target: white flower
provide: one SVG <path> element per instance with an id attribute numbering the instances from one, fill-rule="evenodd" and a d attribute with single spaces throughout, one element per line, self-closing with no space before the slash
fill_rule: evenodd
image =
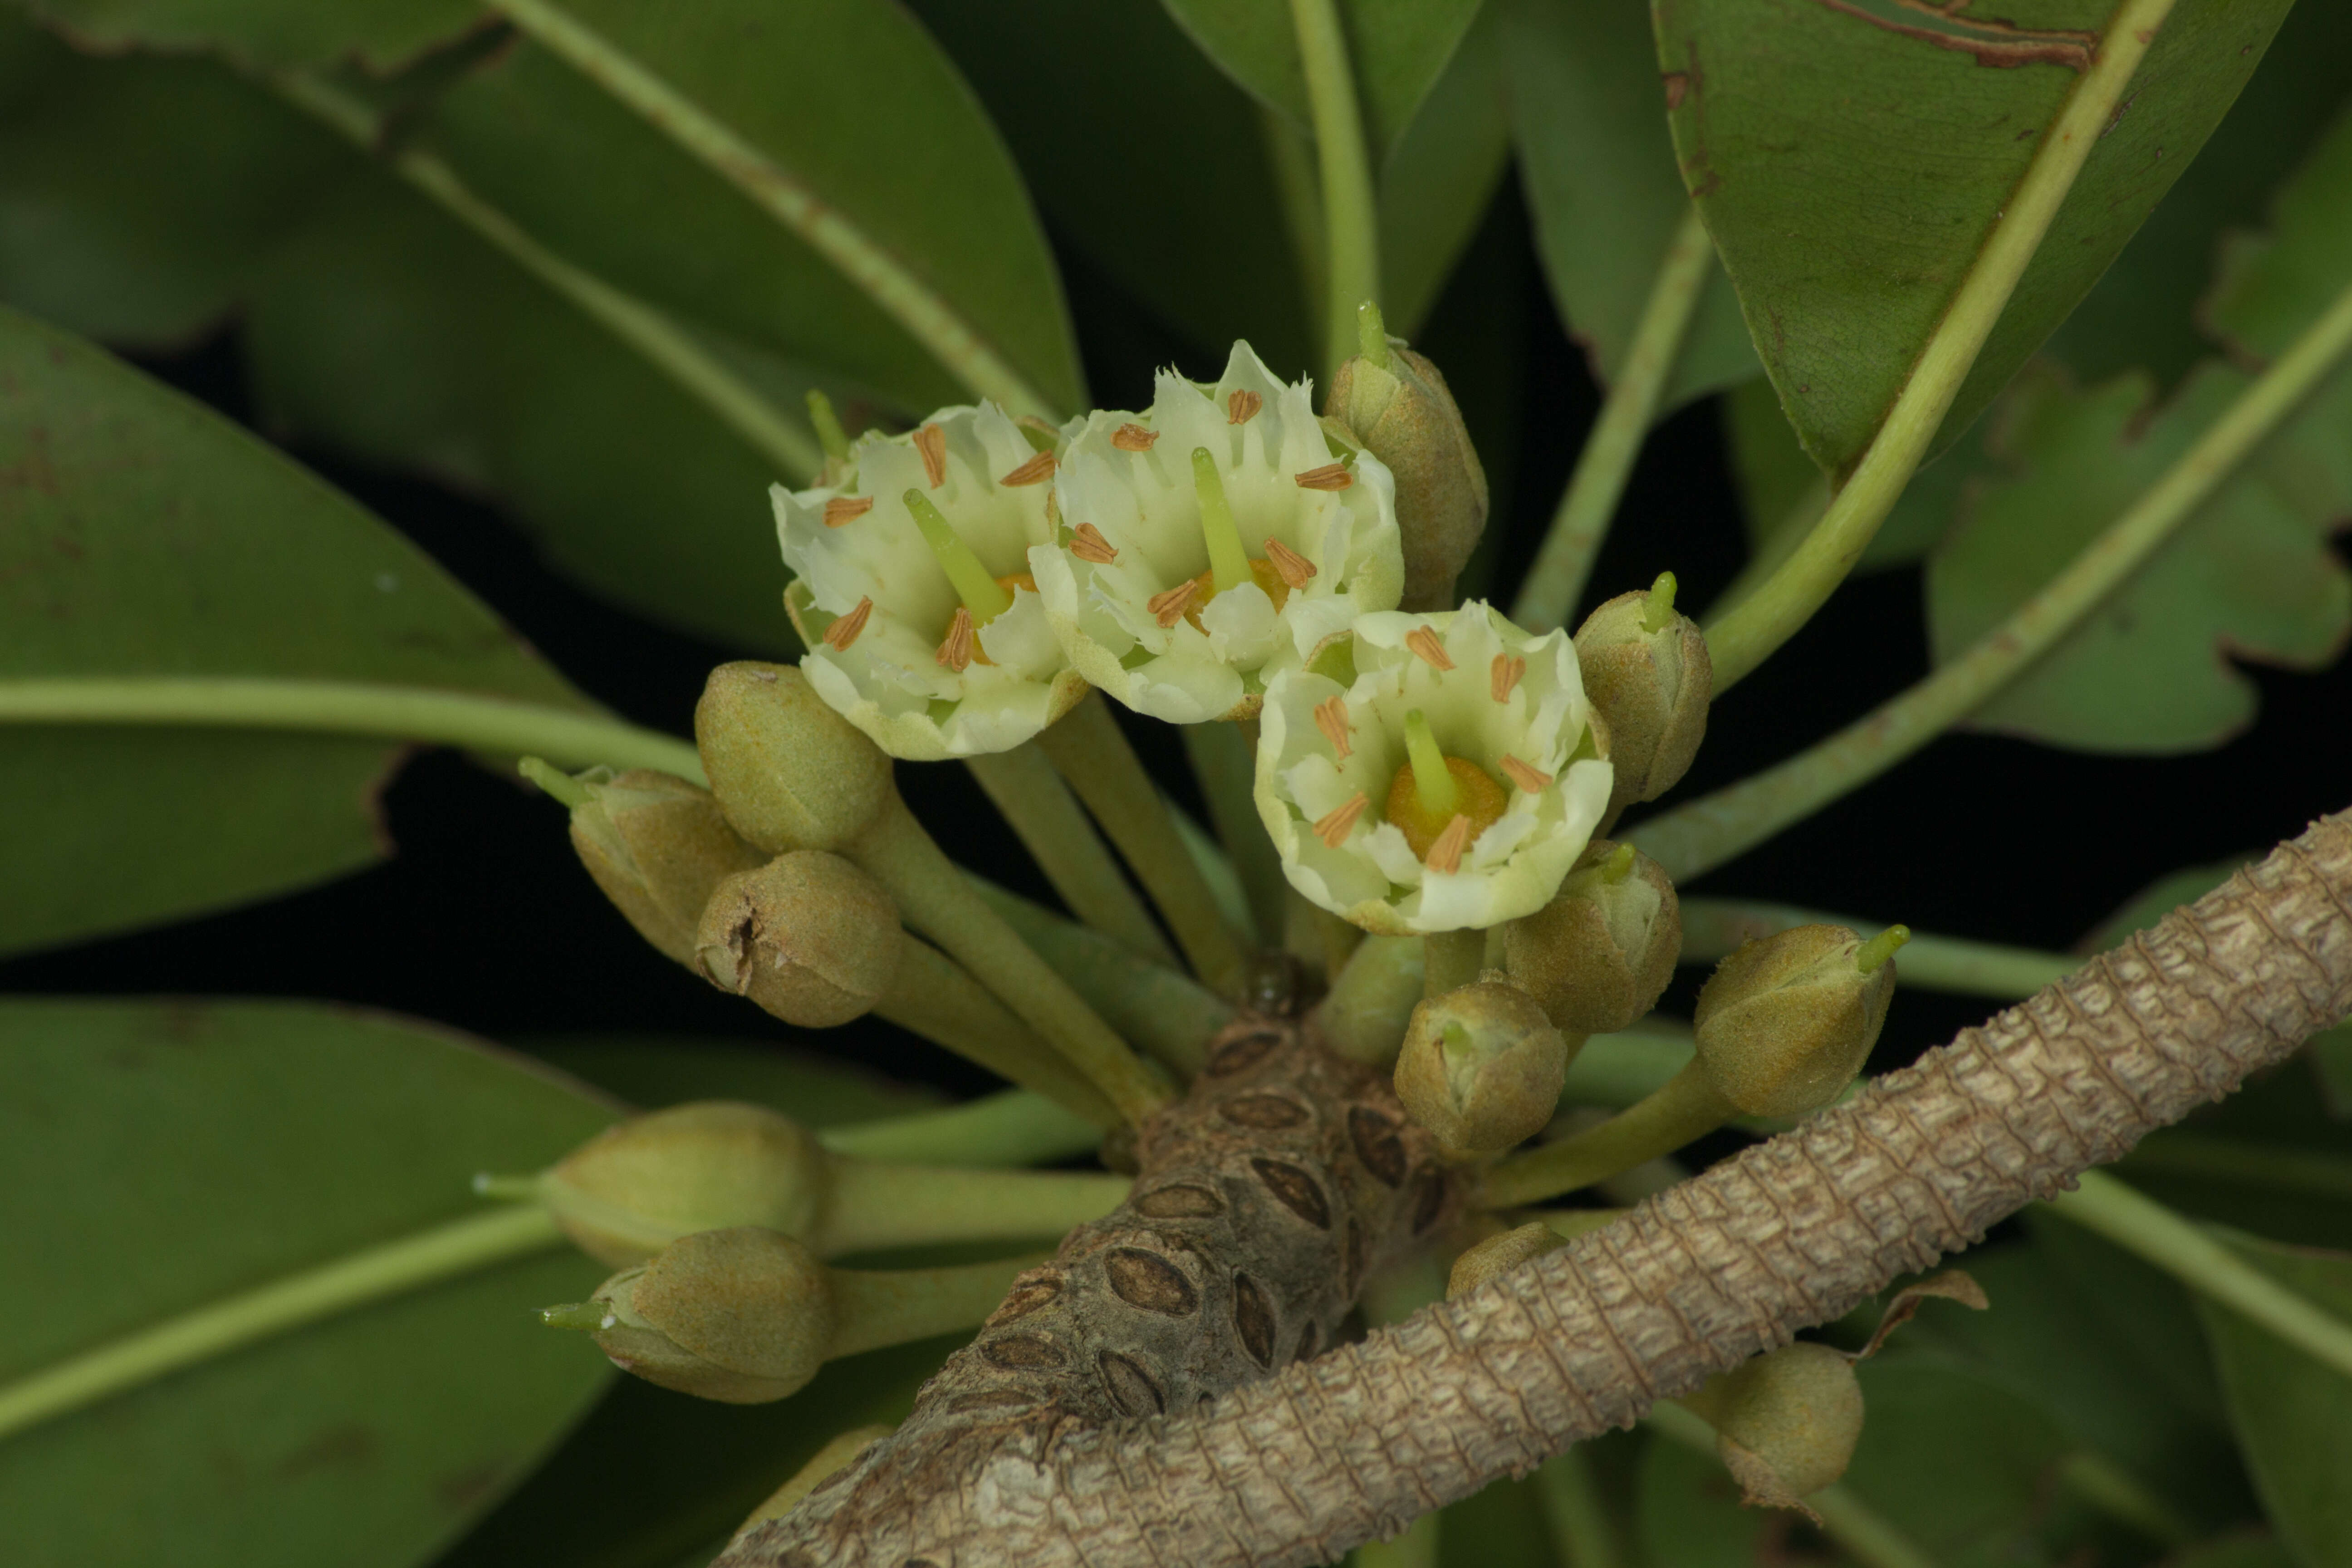
<path id="1" fill-rule="evenodd" d="M 1063 529 L 1055 546 L 1031 551 L 1030 563 L 1055 634 L 1081 675 L 1131 708 L 1174 723 L 1249 716 L 1257 710 L 1267 678 L 1299 663 L 1364 613 L 1394 608 L 1402 589 L 1402 563 L 1391 473 L 1367 451 L 1338 462 L 1312 408 L 1309 384 L 1282 384 L 1245 343 L 1235 343 L 1223 378 L 1208 389 L 1163 370 L 1148 413 L 1094 412 L 1066 450 L 1054 484 Z"/>
<path id="2" fill-rule="evenodd" d="M 1030 548 L 1054 537 L 1049 515 L 1054 459 L 996 406 L 942 408 L 907 436 L 861 437 L 840 485 L 799 492 L 772 489 L 782 555 L 797 577 L 786 593 L 787 607 L 809 650 L 801 668 L 822 698 L 895 757 L 919 762 L 1005 751 L 1026 742 L 1083 697 L 1087 685 L 1066 659 L 1026 570 Z M 916 512 L 927 504 L 950 537 L 929 542 Z M 961 552 L 968 580 L 960 589 L 946 562 Z M 1010 607 L 991 613 L 1008 592 Z"/>
<path id="3" fill-rule="evenodd" d="M 1408 934 L 1486 927 L 1534 912 L 1549 901 L 1606 811 L 1612 778 L 1601 742 L 1585 745 L 1590 710 L 1568 634 L 1528 635 L 1482 602 L 1449 613 L 1368 615 L 1354 625 L 1349 684 L 1314 670 L 1346 667 L 1336 647 L 1307 668 L 1283 671 L 1265 692 L 1254 796 L 1292 885 L 1314 903 L 1376 933 Z M 1453 797 L 1428 808 L 1419 784 L 1442 756 Z M 1409 731 L 1417 731 L 1423 773 L 1409 754 Z"/>

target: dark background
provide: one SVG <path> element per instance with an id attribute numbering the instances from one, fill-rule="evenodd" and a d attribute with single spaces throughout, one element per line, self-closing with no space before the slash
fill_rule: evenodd
<path id="1" fill-rule="evenodd" d="M 366 873 L 247 910 L 0 964 L 0 990 L 53 993 L 296 994 L 394 1009 L 507 1040 L 591 1030 L 780 1040 L 793 1032 L 694 979 L 640 942 L 575 864 L 553 805 L 452 752 L 413 759 L 383 802 L 397 856 Z M 1769 897 L 1953 934 L 2063 949 L 2135 891 L 2168 871 L 2263 847 L 2352 799 L 2352 665 L 2313 676 L 2252 668 L 2263 697 L 2258 724 L 2219 752 L 2162 759 L 2087 756 L 1991 736 L 1951 735 L 1770 843 L 1692 885 L 1695 890 Z M 1563 332 L 1537 274 L 1515 188 L 1510 183 L 1419 342 L 1454 378 L 1496 482 L 1494 597 L 1504 602 L 1532 555 L 1599 397 L 1580 350 Z M 654 626 L 587 596 L 549 571 L 493 509 L 453 491 L 298 447 L 297 455 L 415 539 L 584 689 L 638 723 L 684 733 L 706 670 L 732 651 Z M 1716 709 L 1697 766 L 1666 804 L 1722 784 L 1800 749 L 1925 673 L 1918 573 L 1902 569 L 1852 581 L 1795 640 Z M 1674 570 L 1686 607 L 1706 605 L 1745 559 L 1738 510 L 1712 402 L 1675 414 L 1649 440 L 1595 574 L 1587 605 Z M 1145 399 L 1155 363 L 1208 375 L 1220 359 L 1171 336 L 1059 245 L 1095 397 L 1111 406 Z M 1050 899 L 959 765 L 901 765 L 900 788 L 951 854 L 1000 880 Z M 800 1041 L 956 1089 L 983 1088 L 984 1074 L 882 1025 L 865 1023 Z M 251 418 L 234 330 L 148 368 L 244 420 Z M 1984 1003 L 1913 992 L 1896 1002 L 1879 1065 L 1909 1057 L 1988 1011 Z M 1189 786 L 1172 730 L 1139 721 L 1129 726 L 1155 773 Z M 1688 969 L 1666 1005 L 1685 1010 L 1700 972 Z"/>

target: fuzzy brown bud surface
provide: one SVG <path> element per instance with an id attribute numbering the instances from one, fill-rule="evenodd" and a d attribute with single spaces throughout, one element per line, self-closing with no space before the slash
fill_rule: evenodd
<path id="1" fill-rule="evenodd" d="M 1519 1143 L 1545 1126 L 1556 1110 L 1570 1055 L 1565 1040 L 1531 997 L 1513 984 L 1483 980 L 1426 1000 L 1414 1010 L 1397 1062 L 1393 1086 L 1412 1120 L 1430 1131 L 1451 1155 L 1465 1157 L 1496 1152 Z"/>
<path id="2" fill-rule="evenodd" d="M 831 849 L 855 840 L 877 821 L 896 799 L 889 758 L 873 742 L 825 703 L 793 667 L 740 661 L 712 670 L 695 714 L 696 739 L 703 766 L 726 817 L 738 833 L 771 856 L 798 849 Z"/>
<path id="3" fill-rule="evenodd" d="M 827 1027 L 845 1024 L 868 1012 L 887 994 L 901 963 L 906 940 L 893 900 L 874 878 L 843 858 L 818 850 L 782 854 L 765 866 L 731 876 L 719 886 L 703 911 L 696 941 L 698 962 L 706 977 L 722 989 L 748 997 L 771 1015 L 802 1027 Z"/>
<path id="4" fill-rule="evenodd" d="M 760 864 L 765 856 L 734 832 L 710 793 L 683 779 L 653 770 L 631 770 L 604 781 L 588 776 L 578 781 L 589 798 L 571 813 L 570 840 L 593 879 L 647 942 L 674 961 L 692 963 L 695 931 L 701 910 L 720 879 Z"/>
<path id="5" fill-rule="evenodd" d="M 1488 508 L 1488 487 L 1482 465 L 1443 374 L 1428 359 L 1391 338 L 1385 368 L 1360 355 L 1349 358 L 1335 373 L 1326 401 L 1327 415 L 1339 421 L 1354 442 L 1374 453 L 1394 474 L 1397 515 L 1402 535 L 1404 572 L 1402 608 L 1410 611 L 1453 608 L 1454 581 L 1482 536 Z"/>
<path id="6" fill-rule="evenodd" d="M 1463 1296 L 1506 1272 L 1567 1245 L 1567 1240 L 1542 1222 L 1534 1222 L 1490 1237 L 1464 1251 L 1454 1260 L 1448 1278 L 1446 1293 L 1449 1300 Z"/>
<path id="7" fill-rule="evenodd" d="M 624 1121 L 593 1137 L 539 1178 L 540 1198 L 572 1241 L 593 1258 L 615 1267 L 641 1262 L 686 1234 L 754 1225 L 803 1237 L 814 1234 L 823 1216 L 828 1191 L 828 1156 L 812 1134 L 791 1119 L 767 1107 L 731 1101 L 703 1101 L 677 1106 Z"/>
<path id="8" fill-rule="evenodd" d="M 1797 927 L 1747 943 L 1722 961 L 1702 991 L 1694 1014 L 1698 1062 L 1714 1088 L 1744 1114 L 1779 1117 L 1799 1116 L 1832 1102 L 1860 1070 L 1882 1027 L 1895 984 L 1895 964 L 1887 959 L 1863 972 L 1861 938 L 1846 928 L 1817 924 Z"/>
<path id="9" fill-rule="evenodd" d="M 1677 783 L 1687 771 L 1703 739 L 1712 691 L 1712 668 L 1705 639 L 1696 623 L 1676 612 L 1655 615 L 1656 590 L 1622 595 L 1599 606 L 1577 631 L 1574 640 L 1586 694 L 1608 724 L 1614 779 L 1610 809 L 1612 814 L 1633 803 L 1655 799 Z"/>
<path id="10" fill-rule="evenodd" d="M 594 1295 L 610 1320 L 593 1331 L 599 1347 L 615 1365 L 660 1386 L 720 1402 L 752 1405 L 784 1398 L 805 1385 L 821 1367 L 835 1336 L 836 1311 L 826 1269 L 804 1246 L 778 1231 L 745 1226 L 698 1233 L 670 1245 L 642 1266 L 609 1279 Z"/>
<path id="11" fill-rule="evenodd" d="M 1596 839 L 1583 852 L 1550 903 L 1534 914 L 1508 922 L 1504 929 L 1505 967 L 1562 1031 L 1591 1035 L 1623 1029 L 1650 1012 L 1671 980 L 1683 941 L 1678 899 L 1663 866 L 1628 847 Z"/>
<path id="12" fill-rule="evenodd" d="M 1849 1465 L 1864 1423 L 1864 1400 L 1851 1361 L 1842 1351 L 1801 1341 L 1780 1348 L 1717 1376 L 1683 1402 L 1717 1428 L 1719 1450 L 1751 1505 L 1795 1507 L 1802 1498 L 1841 1479 Z"/>

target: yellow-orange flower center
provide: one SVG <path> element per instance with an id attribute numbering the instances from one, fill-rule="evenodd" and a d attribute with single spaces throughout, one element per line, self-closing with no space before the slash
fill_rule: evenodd
<path id="1" fill-rule="evenodd" d="M 1503 816 L 1509 800 L 1505 787 L 1476 763 L 1450 754 L 1442 760 L 1454 785 L 1454 801 L 1434 810 L 1417 784 L 1411 762 L 1399 766 L 1388 792 L 1384 816 L 1401 829 L 1415 857 L 1426 860 L 1433 847 L 1457 816 L 1469 818 L 1468 843 Z"/>

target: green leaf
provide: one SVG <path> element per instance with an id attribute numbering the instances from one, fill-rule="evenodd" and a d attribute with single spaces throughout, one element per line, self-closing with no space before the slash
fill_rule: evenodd
<path id="1" fill-rule="evenodd" d="M 690 7 L 651 10 L 625 0 L 571 0 L 568 11 L 798 179 L 937 292 L 1050 399 L 1067 412 L 1086 405 L 1082 374 L 1055 266 L 1026 191 L 1003 142 L 948 58 L 903 9 L 887 0 L 801 0 L 781 6 L 760 0 L 707 0 Z"/>
<path id="2" fill-rule="evenodd" d="M 646 1110 L 710 1098 L 747 1100 L 782 1110 L 810 1128 L 859 1121 L 934 1108 L 942 1102 L 938 1094 L 811 1051 L 754 1042 L 718 1043 L 700 1038 L 615 1035 L 532 1037 L 520 1043 L 537 1058 Z"/>
<path id="3" fill-rule="evenodd" d="M 2321 1568 L 2352 1560 L 2352 1490 L 2345 1485 L 2347 1458 L 2352 1458 L 2352 1381 L 2227 1310 L 2200 1297 L 2198 1305 L 2217 1355 L 2233 1423 L 2266 1511 L 2281 1538 L 2305 1568 Z M 2339 1316 L 2352 1317 L 2352 1254 L 2286 1247 L 2225 1231 L 2221 1237 L 2244 1260 Z"/>
<path id="4" fill-rule="evenodd" d="M 1753 1568 L 1764 1556 L 1759 1550 L 1775 1523 L 1771 1513 L 1742 1506 L 1739 1489 L 1719 1461 L 1653 1432 L 1643 1451 L 1637 1468 L 1634 1509 L 1635 1528 L 1645 1558 L 1652 1563 L 1679 1568 Z"/>
<path id="5" fill-rule="evenodd" d="M 1307 304 L 1267 149 L 1264 110 L 1191 46 L 1161 6 L 1148 0 L 1035 0 L 1023 8 L 1023 26 L 1008 27 L 1001 0 L 919 0 L 914 8 L 968 77 L 1007 140 L 1055 228 L 1186 337 L 1206 364 L 1221 363 L 1233 340 L 1247 338 L 1271 365 L 1295 375 L 1313 361 Z M 1139 402 L 1149 392 L 1139 385 L 1102 391 L 1115 405 Z"/>
<path id="6" fill-rule="evenodd" d="M 1416 338 L 1421 326 L 1479 226 L 1508 163 L 1510 132 L 1503 87 L 1500 30 L 1492 16 L 1483 12 L 1476 18 L 1378 172 L 1378 193 L 1382 304 L 1391 331 Z"/>
<path id="7" fill-rule="evenodd" d="M 2201 1542 L 2165 1560 L 2160 1568 L 2298 1568 L 2295 1560 L 2274 1537 L 2264 1531 L 2250 1531 Z"/>
<path id="8" fill-rule="evenodd" d="M 57 329 L 0 310 L 0 472 L 12 476 L 11 527 L 0 542 L 0 684 L 48 678 L 215 676 L 340 679 L 506 696 L 584 711 L 591 706 L 429 559 L 343 497 L 217 416 Z M 364 864 L 384 853 L 372 796 L 397 753 L 383 742 L 226 731 L 58 728 L 13 731 L 0 754 L 0 810 L 12 826 L 0 839 L 0 951 L 17 950 L 213 909 L 300 886 Z"/>
<path id="9" fill-rule="evenodd" d="M 20 1281 L 0 1363 L 0 1383 L 245 1289 L 481 1211 L 467 1184 L 477 1169 L 532 1169 L 606 1126 L 611 1112 L 559 1079 L 446 1032 L 370 1014 L 299 1004 L 15 1002 L 0 1006 L 0 1058 L 8 1061 L 10 1091 L 0 1104 L 0 1173 L 12 1278 Z M 528 1309 L 593 1288 L 599 1266 L 552 1251 L 447 1281 L 262 1342 L 10 1437 L 0 1480 L 10 1563 L 21 1568 L 69 1568 L 167 1558 L 185 1568 L 264 1568 L 331 1563 L 341 1568 L 402 1568 L 429 1556 L 516 1483 L 591 1402 L 610 1374 L 593 1351 L 533 1323 Z"/>
<path id="10" fill-rule="evenodd" d="M 1394 150 L 1476 16 L 1482 0 L 1337 0 L 1347 35 L 1370 143 L 1376 163 Z M 1301 131 L 1311 127 L 1311 112 L 1290 7 L 1275 0 L 1162 0 L 1168 10 L 1205 55 L 1263 103 L 1289 117 Z"/>
<path id="11" fill-rule="evenodd" d="M 1604 384 L 1614 381 L 1671 237 L 1688 206 L 1656 87 L 1656 51 L 1643 7 L 1601 0 L 1496 0 L 1521 174 L 1554 300 Z M 1661 414 L 1702 394 L 1752 378 L 1760 369 L 1735 295 L 1719 273 L 1706 287 L 1660 404 Z"/>
<path id="12" fill-rule="evenodd" d="M 481 9 L 470 0 L 336 0 L 329 5 L 308 0 L 29 0 L 27 8 L 43 20 L 108 51 L 144 47 L 165 50 L 217 49 L 244 63 L 266 68 L 317 65 L 354 58 L 373 70 L 388 70 L 480 24 Z"/>
<path id="13" fill-rule="evenodd" d="M 2236 871 L 2260 857 L 2260 852 L 2250 853 L 2168 873 L 2135 894 L 2075 943 L 2072 951 L 2087 956 L 2108 951 L 2137 931 L 2147 929 L 2181 906 L 2193 902 L 2214 889 Z"/>
<path id="14" fill-rule="evenodd" d="M 1937 1558 L 1958 1562 L 2042 1562 L 2053 1556 L 2036 1539 L 2042 1506 L 2054 1468 L 2073 1445 L 2058 1424 L 2035 1404 L 1992 1377 L 1899 1349 L 1858 1366 L 1867 1410 L 1864 1433 L 1843 1482 Z"/>
<path id="15" fill-rule="evenodd" d="M 1837 475 L 1859 461 L 2078 78 L 2070 65 L 2021 58 L 2039 51 L 2075 59 L 2113 13 L 2108 0 L 2045 0 L 2028 14 L 2026 32 L 1941 11 L 1931 16 L 1885 0 L 1833 6 L 1820 0 L 1657 0 L 1654 13 L 1675 140 L 1686 185 L 1700 201 L 1766 365 L 1811 456 Z M 2161 28 L 2130 85 L 2128 108 L 2105 131 L 1945 419 L 1945 440 L 1956 438 L 2098 279 L 2233 101 L 2286 9 L 2285 0 L 2181 0 Z"/>

